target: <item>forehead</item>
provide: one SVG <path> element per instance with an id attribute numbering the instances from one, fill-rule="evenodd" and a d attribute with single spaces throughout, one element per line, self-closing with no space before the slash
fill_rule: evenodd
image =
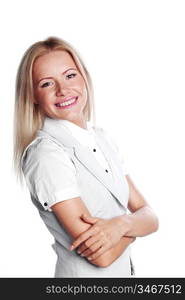
<path id="1" fill-rule="evenodd" d="M 52 51 L 37 58 L 34 63 L 33 66 L 33 73 L 34 77 L 37 76 L 41 76 L 46 74 L 50 75 L 52 75 L 48 73 L 53 73 L 53 74 L 58 71 L 63 72 L 68 68 L 76 68 L 75 62 L 74 61 L 69 53 L 65 51 L 59 50 L 57 51 Z"/>

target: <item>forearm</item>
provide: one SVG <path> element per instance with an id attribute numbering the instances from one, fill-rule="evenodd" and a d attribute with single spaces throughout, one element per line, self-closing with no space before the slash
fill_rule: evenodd
<path id="1" fill-rule="evenodd" d="M 96 259 L 88 261 L 98 266 L 102 267 L 106 267 L 112 264 L 126 249 L 129 245 L 130 244 L 136 239 L 132 237 L 122 237 L 120 241 L 115 246 L 111 248 L 101 255 Z"/>
<path id="2" fill-rule="evenodd" d="M 123 234 L 124 236 L 139 237 L 145 236 L 158 230 L 158 219 L 157 217 L 149 206 L 144 206 L 135 212 L 131 214 L 120 216 L 120 226 L 122 226 Z"/>

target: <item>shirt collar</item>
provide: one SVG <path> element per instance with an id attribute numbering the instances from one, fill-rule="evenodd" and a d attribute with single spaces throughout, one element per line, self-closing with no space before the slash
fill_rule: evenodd
<path id="1" fill-rule="evenodd" d="M 87 129 L 85 129 L 79 126 L 72 122 L 67 120 L 57 119 L 53 119 L 55 123 L 56 128 L 59 130 L 60 130 L 61 126 L 65 127 L 70 134 L 76 139 L 80 142 L 79 143 L 85 146 L 89 146 L 93 144 L 95 144 L 93 132 L 93 128 L 90 122 L 88 120 L 87 123 Z M 48 117 L 46 117 L 45 122 L 47 122 Z"/>

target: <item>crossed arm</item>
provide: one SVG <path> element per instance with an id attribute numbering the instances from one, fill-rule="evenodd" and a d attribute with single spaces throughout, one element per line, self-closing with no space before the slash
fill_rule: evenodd
<path id="1" fill-rule="evenodd" d="M 84 203 L 80 197 L 67 200 L 57 203 L 52 206 L 52 209 L 60 222 L 74 239 L 72 250 L 76 249 L 91 263 L 101 267 L 107 267 L 123 253 L 130 243 L 134 241 L 137 236 L 143 236 L 151 233 L 157 230 L 158 226 L 158 219 L 142 195 L 137 189 L 128 175 L 126 176 L 129 187 L 129 195 L 128 208 L 132 214 L 119 216 L 108 220 L 92 217 Z"/>

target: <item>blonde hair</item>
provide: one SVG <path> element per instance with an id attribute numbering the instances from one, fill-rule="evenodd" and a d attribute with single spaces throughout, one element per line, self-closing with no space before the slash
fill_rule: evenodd
<path id="1" fill-rule="evenodd" d="M 25 53 L 21 61 L 17 72 L 16 83 L 15 105 L 14 116 L 14 168 L 17 176 L 22 184 L 22 169 L 21 162 L 23 153 L 25 149 L 34 139 L 38 130 L 42 127 L 45 117 L 39 107 L 39 105 L 34 104 L 34 96 L 32 72 L 34 62 L 39 57 L 52 51 L 59 50 L 68 52 L 71 56 L 78 70 L 84 79 L 87 91 L 87 102 L 84 111 L 84 115 L 87 121 L 90 121 L 93 116 L 93 123 L 95 123 L 95 116 L 92 81 L 88 71 L 78 52 L 69 43 L 62 39 L 55 37 L 50 37 L 45 40 L 37 42 L 30 46 Z"/>

